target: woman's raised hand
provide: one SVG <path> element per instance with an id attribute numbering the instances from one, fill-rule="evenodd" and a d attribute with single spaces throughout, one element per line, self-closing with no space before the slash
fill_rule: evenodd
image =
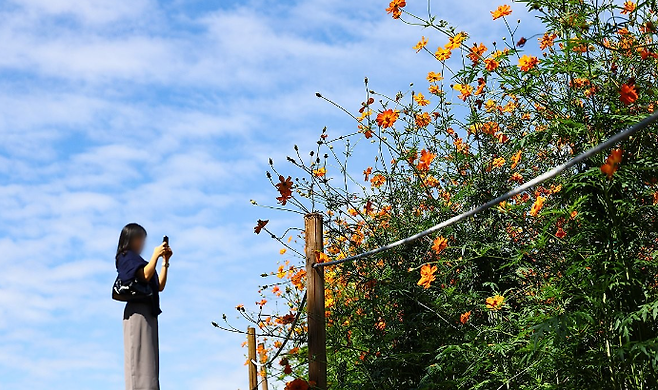
<path id="1" fill-rule="evenodd" d="M 154 258 L 164 257 L 168 247 L 166 243 L 163 242 L 162 244 L 154 248 L 153 255 Z"/>

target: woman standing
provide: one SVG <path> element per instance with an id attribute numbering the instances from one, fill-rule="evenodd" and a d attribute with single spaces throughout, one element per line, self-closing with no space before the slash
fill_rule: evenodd
<path id="1" fill-rule="evenodd" d="M 159 292 L 163 291 L 166 284 L 169 260 L 174 253 L 165 242 L 155 248 L 149 262 L 140 257 L 145 244 L 147 233 L 143 227 L 134 223 L 125 226 L 120 235 L 116 256 L 116 266 L 119 277 L 123 282 L 127 283 L 136 279 L 141 282 L 150 286 L 153 292 L 153 296 L 127 302 L 123 316 L 125 373 L 126 390 L 159 390 L 159 371 L 158 316 L 161 312 L 159 305 Z M 157 263 L 160 257 L 164 258 L 160 274 L 156 272 Z"/>

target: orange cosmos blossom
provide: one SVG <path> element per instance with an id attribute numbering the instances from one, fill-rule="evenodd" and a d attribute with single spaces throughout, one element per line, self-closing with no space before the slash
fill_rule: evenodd
<path id="1" fill-rule="evenodd" d="M 326 168 L 324 167 L 317 169 L 313 171 L 313 174 L 317 177 L 324 177 L 326 174 Z"/>
<path id="2" fill-rule="evenodd" d="M 449 50 L 453 50 L 458 48 L 461 46 L 462 42 L 466 40 L 467 36 L 465 33 L 461 32 L 459 33 L 458 33 L 454 36 L 449 38 L 449 43 L 445 45 L 445 48 Z"/>
<path id="3" fill-rule="evenodd" d="M 378 188 L 382 186 L 386 181 L 386 179 L 383 175 L 379 174 L 376 174 L 371 180 L 372 187 Z"/>
<path id="4" fill-rule="evenodd" d="M 621 12 L 621 14 L 629 14 L 636 10 L 636 8 L 637 6 L 635 2 L 630 1 L 626 1 Z"/>
<path id="5" fill-rule="evenodd" d="M 470 311 L 469 311 L 460 315 L 460 321 L 462 324 L 466 324 L 468 321 L 470 317 L 472 312 Z"/>
<path id="6" fill-rule="evenodd" d="M 478 47 L 478 45 L 474 43 L 473 48 L 472 46 L 469 50 L 468 58 L 472 61 L 474 65 L 477 64 L 487 50 L 487 47 L 482 43 L 480 43 Z"/>
<path id="7" fill-rule="evenodd" d="M 392 14 L 393 19 L 397 19 L 401 16 L 402 10 L 402 8 L 406 6 L 406 1 L 404 0 L 394 0 L 390 2 L 389 6 L 386 10 L 386 12 Z"/>
<path id="8" fill-rule="evenodd" d="M 492 58 L 488 58 L 484 60 L 485 65 L 485 69 L 490 72 L 492 72 L 496 70 L 499 66 L 500 65 L 498 61 Z"/>
<path id="9" fill-rule="evenodd" d="M 429 113 L 425 112 L 421 114 L 416 114 L 415 118 L 417 126 L 421 128 L 427 127 L 431 122 L 431 119 Z"/>
<path id="10" fill-rule="evenodd" d="M 413 48 L 417 53 L 423 49 L 427 45 L 428 41 L 423 35 L 421 39 Z"/>
<path id="11" fill-rule="evenodd" d="M 364 175 L 365 176 L 364 181 L 368 181 L 369 179 L 370 174 L 372 174 L 372 167 L 369 167 L 363 171 Z"/>
<path id="12" fill-rule="evenodd" d="M 435 85 L 430 85 L 428 89 L 428 90 L 431 94 L 438 95 L 442 93 L 442 91 L 439 86 Z"/>
<path id="13" fill-rule="evenodd" d="M 549 47 L 552 47 L 557 36 L 555 33 L 550 33 L 550 35 L 547 31 L 540 39 L 539 37 L 540 49 L 544 50 Z"/>
<path id="14" fill-rule="evenodd" d="M 611 179 L 614 174 L 618 169 L 620 163 L 621 163 L 623 156 L 623 151 L 620 149 L 616 149 L 611 152 L 606 161 L 601 167 L 601 171 L 607 175 L 608 179 Z"/>
<path id="15" fill-rule="evenodd" d="M 437 255 L 439 254 L 448 247 L 448 243 L 447 239 L 441 236 L 438 236 L 433 242 L 432 249 Z"/>
<path id="16" fill-rule="evenodd" d="M 311 388 L 311 384 L 303 379 L 298 378 L 290 382 L 286 383 L 285 390 L 308 390 Z"/>
<path id="17" fill-rule="evenodd" d="M 495 168 L 499 168 L 505 165 L 505 159 L 502 157 L 498 157 L 493 160 L 492 165 Z"/>
<path id="18" fill-rule="evenodd" d="M 515 169 L 518 165 L 521 159 L 522 155 L 522 150 L 519 150 L 517 153 L 512 156 L 512 164 L 511 169 Z"/>
<path id="19" fill-rule="evenodd" d="M 507 5 L 500 5 L 495 11 L 491 11 L 492 16 L 494 21 L 495 20 L 499 18 L 510 15 L 512 12 L 511 6 Z"/>
<path id="20" fill-rule="evenodd" d="M 540 211 L 543 207 L 546 198 L 541 196 L 538 196 L 533 204 L 529 213 L 532 216 L 537 216 Z"/>
<path id="21" fill-rule="evenodd" d="M 452 87 L 461 93 L 458 97 L 460 99 L 465 101 L 472 93 L 474 89 L 471 85 L 465 84 L 456 84 Z"/>
<path id="22" fill-rule="evenodd" d="M 429 72 L 427 76 L 427 80 L 430 82 L 435 82 L 443 80 L 443 77 L 441 73 L 436 73 L 432 71 L 433 72 Z"/>
<path id="23" fill-rule="evenodd" d="M 632 104 L 638 99 L 638 95 L 637 90 L 635 85 L 622 84 L 620 91 L 620 100 L 623 104 L 628 105 Z"/>
<path id="24" fill-rule="evenodd" d="M 414 96 L 414 100 L 421 106 L 426 106 L 430 104 L 430 101 L 425 98 L 422 93 L 418 93 Z"/>
<path id="25" fill-rule="evenodd" d="M 421 277 L 417 283 L 417 285 L 422 286 L 426 289 L 430 288 L 432 282 L 436 280 L 435 274 L 439 268 L 435 265 L 426 264 L 421 267 L 420 274 L 421 272 Z"/>
<path id="26" fill-rule="evenodd" d="M 440 61 L 444 61 L 448 60 L 451 56 L 451 50 L 442 47 L 438 47 L 436 52 L 435 55 L 436 59 Z"/>
<path id="27" fill-rule="evenodd" d="M 421 154 L 417 168 L 420 171 L 424 172 L 429 170 L 430 169 L 430 165 L 436 156 L 436 155 L 424 149 L 421 152 Z"/>
<path id="28" fill-rule="evenodd" d="M 490 297 L 486 298 L 485 303 L 486 301 L 486 307 L 491 310 L 499 310 L 502 306 L 504 302 L 505 298 L 503 296 L 499 295 L 495 295 L 494 297 Z"/>
<path id="29" fill-rule="evenodd" d="M 523 55 L 519 60 L 519 62 L 518 66 L 522 71 L 526 72 L 530 70 L 536 66 L 539 62 L 538 58 L 534 56 Z"/>
<path id="30" fill-rule="evenodd" d="M 377 115 L 376 121 L 379 126 L 383 128 L 387 128 L 392 127 L 397 119 L 398 119 L 399 113 L 397 110 L 387 109 Z"/>

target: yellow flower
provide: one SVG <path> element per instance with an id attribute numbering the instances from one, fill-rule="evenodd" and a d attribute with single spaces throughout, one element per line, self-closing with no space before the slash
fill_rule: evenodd
<path id="1" fill-rule="evenodd" d="M 526 72 L 530 70 L 536 66 L 539 62 L 539 60 L 534 56 L 523 55 L 519 60 L 519 62 L 518 66 L 522 71 Z"/>
<path id="2" fill-rule="evenodd" d="M 545 197 L 539 196 L 538 196 L 536 200 L 532 206 L 531 211 L 528 213 L 532 216 L 537 216 L 540 211 L 541 210 L 546 199 Z"/>
<path id="3" fill-rule="evenodd" d="M 436 73 L 432 71 L 428 73 L 427 80 L 430 82 L 435 82 L 443 80 L 443 77 L 441 73 Z"/>
<path id="4" fill-rule="evenodd" d="M 421 106 L 426 106 L 430 104 L 430 101 L 426 99 L 425 98 L 422 93 L 419 93 L 414 96 L 414 100 Z"/>
<path id="5" fill-rule="evenodd" d="M 326 173 L 326 168 L 324 167 L 318 169 L 313 171 L 313 174 L 317 177 L 324 177 Z"/>
<path id="6" fill-rule="evenodd" d="M 495 20 L 499 18 L 510 15 L 512 12 L 511 6 L 507 5 L 500 5 L 495 11 L 491 11 L 492 16 L 494 21 Z"/>
<path id="7" fill-rule="evenodd" d="M 279 252 L 281 255 L 285 254 L 287 250 L 286 248 L 282 248 Z"/>
<path id="8" fill-rule="evenodd" d="M 467 37 L 465 33 L 461 32 L 452 37 L 449 38 L 449 43 L 445 45 L 445 48 L 449 50 L 453 50 L 458 48 L 460 47 L 462 42 L 465 41 L 466 37 Z"/>
<path id="9" fill-rule="evenodd" d="M 505 163 L 505 159 L 503 157 L 499 157 L 494 159 L 492 165 L 494 166 L 492 167 L 498 168 L 502 167 Z"/>
<path id="10" fill-rule="evenodd" d="M 629 14 L 636 10 L 636 3 L 631 1 L 626 1 L 621 12 L 621 14 Z"/>
<path id="11" fill-rule="evenodd" d="M 423 35 L 421 39 L 413 48 L 417 52 L 421 51 L 427 45 L 428 41 Z"/>
<path id="12" fill-rule="evenodd" d="M 438 95 L 442 93 L 442 91 L 439 86 L 435 85 L 430 85 L 428 89 L 428 90 L 431 94 Z"/>
<path id="13" fill-rule="evenodd" d="M 421 267 L 421 277 L 417 284 L 417 285 L 422 286 L 426 289 L 430 287 L 432 282 L 436 280 L 436 276 L 434 274 L 437 272 L 438 268 L 436 265 L 432 266 L 428 264 L 426 264 Z"/>
<path id="14" fill-rule="evenodd" d="M 440 47 L 436 51 L 435 55 L 436 59 L 440 61 L 444 61 L 448 60 L 451 56 L 451 50 Z"/>
<path id="15" fill-rule="evenodd" d="M 497 311 L 501 308 L 503 304 L 505 299 L 503 296 L 499 295 L 495 295 L 494 297 L 490 297 L 486 298 L 486 306 L 488 309 Z"/>

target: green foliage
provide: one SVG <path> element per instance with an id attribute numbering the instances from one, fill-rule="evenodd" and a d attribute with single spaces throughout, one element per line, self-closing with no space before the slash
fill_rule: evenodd
<path id="1" fill-rule="evenodd" d="M 658 130 L 654 125 L 621 144 L 616 151 L 590 159 L 551 182 L 427 238 L 371 258 L 326 268 L 329 375 L 332 389 L 649 389 L 658 387 Z M 290 160 L 303 174 L 288 197 L 277 187 L 286 204 L 301 212 L 318 211 L 325 215 L 325 251 L 329 260 L 344 258 L 408 236 L 490 200 L 599 143 L 654 111 L 657 103 L 656 5 L 653 1 L 627 2 L 625 10 L 613 1 L 573 0 L 522 0 L 547 29 L 538 33 L 542 48 L 521 38 L 505 17 L 490 23 L 506 23 L 510 35 L 504 46 L 478 52 L 479 42 L 459 42 L 451 49 L 455 62 L 437 61 L 446 82 L 431 81 L 426 105 L 418 90 L 389 97 L 368 89 L 359 115 L 353 115 L 358 131 L 337 137 L 325 130 L 307 164 L 299 153 Z M 401 19 L 458 40 L 467 38 L 442 21 L 403 13 Z M 289 287 L 283 297 L 294 310 L 300 298 L 298 289 Z M 284 354 L 296 364 L 304 364 L 304 350 Z M 296 343 L 303 346 L 304 323 L 299 324 Z M 435 278 L 418 285 L 424 271 Z M 501 305 L 489 303 L 497 294 L 505 298 Z M 447 248 L 436 247 L 437 238 L 446 238 Z M 449 89 L 457 89 L 461 96 L 453 98 Z M 534 63 L 531 52 L 542 53 Z M 274 334 L 284 331 L 264 326 Z"/>

